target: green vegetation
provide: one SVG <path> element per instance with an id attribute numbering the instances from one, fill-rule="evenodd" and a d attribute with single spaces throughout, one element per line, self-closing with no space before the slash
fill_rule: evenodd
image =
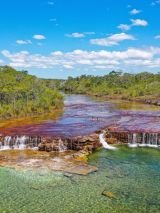
<path id="1" fill-rule="evenodd" d="M 128 98 L 153 97 L 160 97 L 160 73 L 156 74 L 145 72 L 138 74 L 132 74 L 112 71 L 111 73 L 102 77 L 96 76 L 97 77 L 91 76 L 86 76 L 84 75 L 80 77 L 75 78 L 69 77 L 67 81 L 60 84 L 59 88 L 64 91 L 67 92 L 72 93 L 87 94 L 101 96 L 106 96 L 124 98 Z"/>
<path id="2" fill-rule="evenodd" d="M 0 69 L 0 119 L 7 118 L 24 116 L 48 112 L 52 112 L 56 109 L 62 108 L 63 104 L 63 97 L 57 90 L 47 87 L 46 80 L 40 79 L 34 76 L 28 74 L 27 71 L 18 71 L 8 66 L 1 66 Z"/>

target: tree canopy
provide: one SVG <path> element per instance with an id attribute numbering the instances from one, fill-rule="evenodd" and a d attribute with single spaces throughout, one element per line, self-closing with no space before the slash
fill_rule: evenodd
<path id="1" fill-rule="evenodd" d="M 11 67 L 7 66 L 1 66 L 0 69 L 0 118 L 6 118 L 24 116 L 30 115 L 38 113 L 51 112 L 55 109 L 63 107 L 63 97 L 56 89 L 52 89 L 48 87 L 44 80 L 31 75 L 29 75 L 27 71 L 17 71 Z"/>
<path id="2" fill-rule="evenodd" d="M 160 97 L 160 73 L 155 74 L 146 72 L 143 72 L 138 74 L 122 73 L 122 71 L 113 71 L 108 74 L 104 76 L 96 76 L 88 75 L 90 76 L 83 75 L 79 77 L 74 78 L 70 77 L 68 79 L 65 83 L 61 84 L 60 85 L 60 89 L 61 89 L 67 92 L 74 93 L 79 93 L 96 95 L 103 96 L 103 95 L 116 96 L 127 98 L 132 98 L 146 96 L 156 96 Z"/>

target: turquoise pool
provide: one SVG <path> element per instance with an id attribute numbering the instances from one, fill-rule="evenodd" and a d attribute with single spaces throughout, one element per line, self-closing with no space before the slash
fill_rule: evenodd
<path id="1" fill-rule="evenodd" d="M 102 149 L 92 154 L 89 159 L 89 163 L 98 167 L 99 171 L 86 176 L 73 175 L 70 177 L 66 177 L 60 172 L 49 172 L 45 170 L 15 171 L 17 170 L 1 167 L 0 170 L 0 212 L 13 213 L 61 213 L 110 213 L 114 212 L 121 213 L 140 213 L 147 212 L 156 213 L 160 212 L 160 150 L 143 148 L 141 149 L 130 149 L 122 145 L 117 151 L 109 151 Z M 103 190 L 112 195 L 110 198 L 102 195 Z"/>

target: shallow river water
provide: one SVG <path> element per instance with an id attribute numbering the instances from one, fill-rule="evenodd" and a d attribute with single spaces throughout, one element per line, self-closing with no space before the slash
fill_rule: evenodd
<path id="1" fill-rule="evenodd" d="M 17 213 L 27 212 L 28 213 L 78 213 L 110 213 L 114 212 L 119 213 L 138 213 L 145 212 L 156 213 L 160 212 L 160 150 L 143 148 L 139 149 L 131 149 L 122 146 L 116 151 L 99 150 L 90 156 L 89 163 L 98 167 L 98 171 L 87 176 L 72 175 L 71 177 L 66 177 L 60 172 L 49 172 L 45 170 L 16 171 L 12 169 L 4 168 L 0 168 L 0 212 Z M 112 196 L 110 197 L 106 197 L 101 194 L 104 190 Z"/>
<path id="2" fill-rule="evenodd" d="M 73 136 L 84 135 L 92 133 L 97 130 L 98 130 L 107 126 L 113 126 L 115 125 L 123 130 L 127 130 L 135 132 L 143 132 L 147 131 L 157 133 L 155 132 L 160 132 L 160 107 L 158 107 L 131 102 L 123 101 L 110 101 L 94 99 L 88 96 L 80 95 L 67 95 L 65 99 L 64 113 L 58 113 L 55 115 L 49 116 L 49 115 L 38 118 L 38 117 L 33 118 L 28 121 L 27 119 L 14 119 L 0 123 L 0 133 L 4 133 L 6 135 L 38 135 L 61 136 Z"/>

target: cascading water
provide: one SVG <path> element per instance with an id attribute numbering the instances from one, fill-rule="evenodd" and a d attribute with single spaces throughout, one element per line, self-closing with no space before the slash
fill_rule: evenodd
<path id="1" fill-rule="evenodd" d="M 10 149 L 10 145 L 11 141 L 12 138 L 10 136 L 6 136 L 4 139 L 4 142 L 0 142 L 0 149 L 5 150 L 6 150 Z"/>
<path id="2" fill-rule="evenodd" d="M 146 140 L 146 133 L 143 133 L 142 136 L 142 143 L 137 146 L 141 147 L 147 147 Z"/>
<path id="3" fill-rule="evenodd" d="M 158 134 L 156 133 L 152 133 L 148 135 L 148 141 L 147 146 L 149 147 L 158 148 L 156 147 L 160 146 L 159 139 L 158 138 Z"/>
<path id="4" fill-rule="evenodd" d="M 110 145 L 106 142 L 104 138 L 105 138 L 105 134 L 103 133 L 99 135 L 99 139 L 101 144 L 102 144 L 103 148 L 111 150 L 116 150 L 117 148 Z"/>
<path id="5" fill-rule="evenodd" d="M 137 141 L 137 134 L 135 133 L 133 134 L 132 143 L 129 143 L 129 147 L 134 148 L 138 146 Z"/>
<path id="6" fill-rule="evenodd" d="M 0 151 L 13 149 L 17 149 L 22 150 L 28 148 L 37 149 L 38 145 L 40 142 L 40 138 L 38 137 L 21 136 L 19 136 L 13 137 L 9 136 L 4 136 L 6 137 L 1 137 L 0 142 Z"/>
<path id="7" fill-rule="evenodd" d="M 21 136 L 23 137 L 17 137 L 15 143 L 14 148 L 17 149 L 21 149 L 22 150 L 26 148 L 26 143 L 27 137 L 25 136 Z"/>
<path id="8" fill-rule="evenodd" d="M 60 138 L 58 148 L 59 148 L 59 152 L 63 152 L 67 150 L 67 148 L 64 144 L 62 140 Z"/>
<path id="9" fill-rule="evenodd" d="M 133 148 L 138 147 L 147 147 L 156 148 L 160 147 L 160 134 L 156 133 L 133 133 L 133 134 L 129 136 L 129 141 L 128 146 Z"/>

